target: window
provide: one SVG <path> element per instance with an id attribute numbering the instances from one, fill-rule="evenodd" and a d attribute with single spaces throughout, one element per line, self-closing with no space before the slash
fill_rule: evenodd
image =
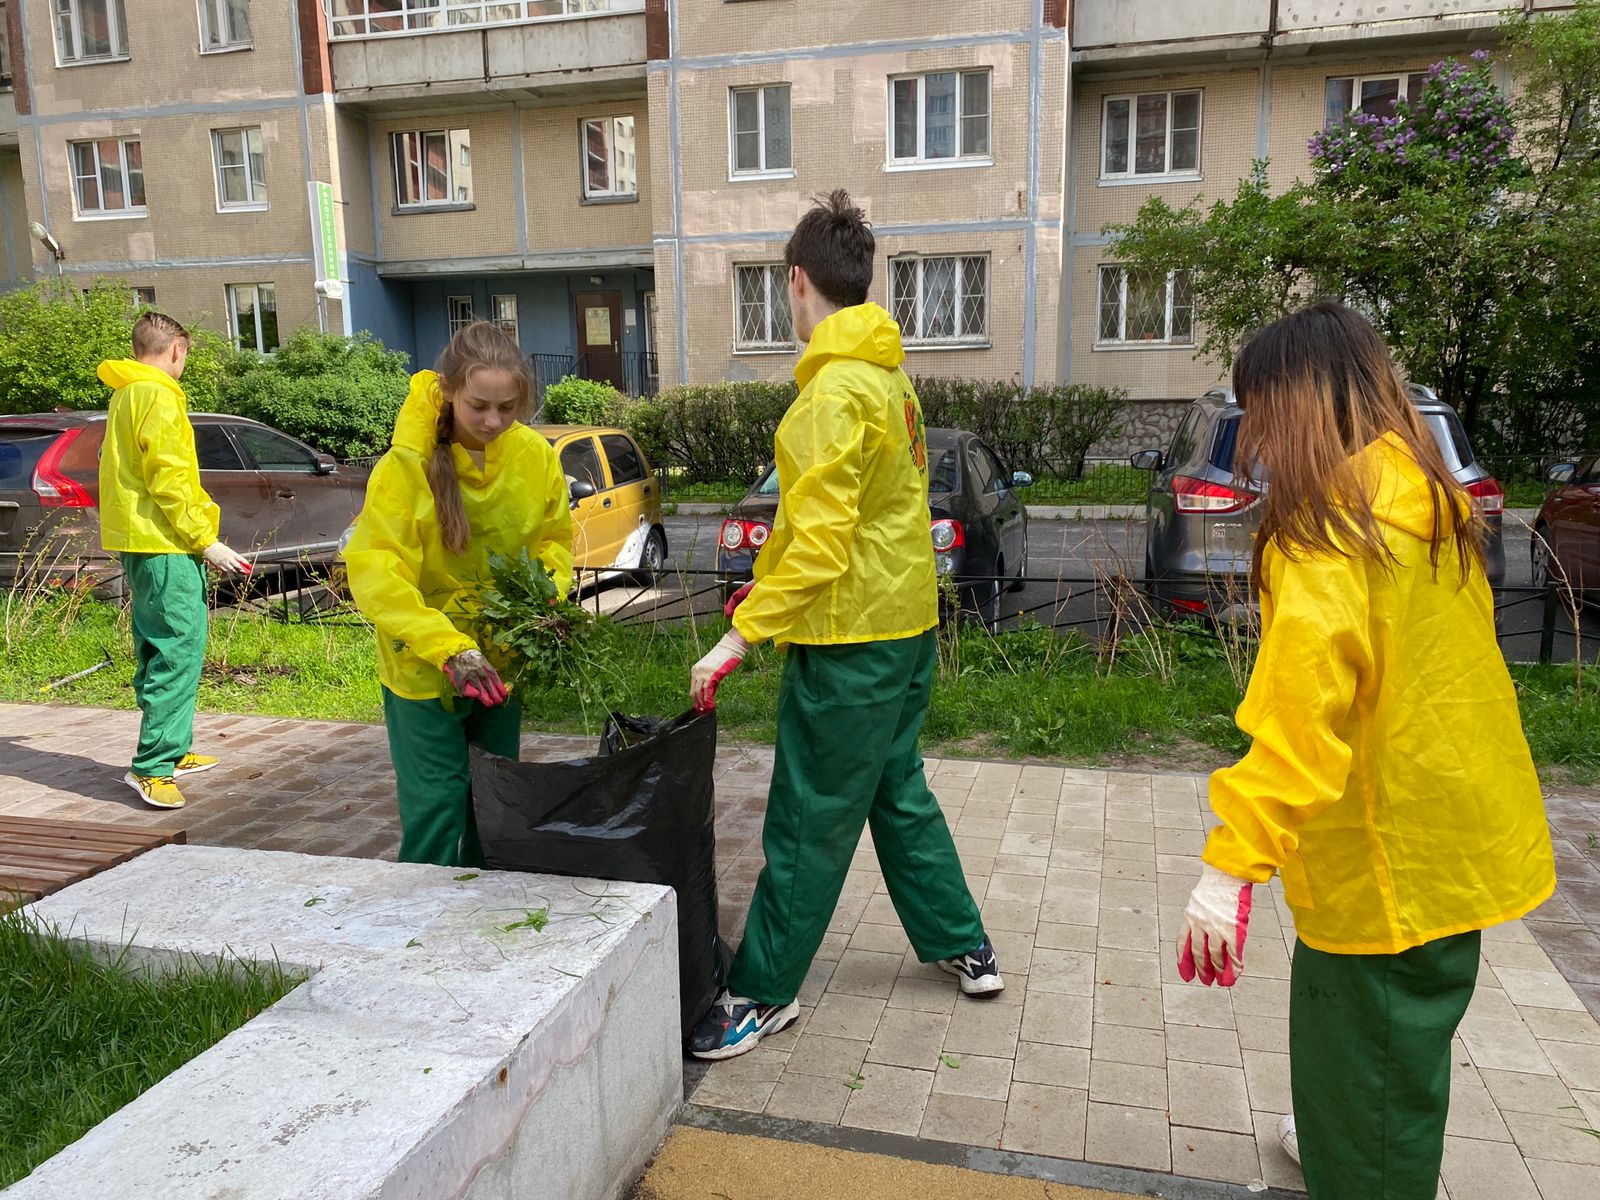
<path id="1" fill-rule="evenodd" d="M 63 65 L 127 57 L 127 36 L 122 0 L 50 0 L 54 12 L 58 62 Z"/>
<path id="2" fill-rule="evenodd" d="M 584 167 L 584 194 L 587 199 L 637 197 L 638 183 L 634 117 L 623 116 L 588 120 L 582 123 Z"/>
<path id="3" fill-rule="evenodd" d="M 907 344 L 939 345 L 986 344 L 988 340 L 988 256 L 959 257 L 900 257 L 891 259 L 891 307 Z"/>
<path id="4" fill-rule="evenodd" d="M 730 90 L 730 142 L 732 149 L 731 171 L 736 175 L 749 175 L 793 172 L 790 118 L 790 90 L 788 84 Z"/>
<path id="5" fill-rule="evenodd" d="M 137 287 L 133 288 L 134 296 L 135 308 L 154 308 L 156 304 L 156 289 L 152 287 Z"/>
<path id="6" fill-rule="evenodd" d="M 260 127 L 213 131 L 214 160 L 216 167 L 219 206 L 225 208 L 267 208 L 267 202 L 262 131 Z"/>
<path id="7" fill-rule="evenodd" d="M 251 46 L 250 0 L 200 0 L 201 48 L 203 53 L 244 48 Z"/>
<path id="8" fill-rule="evenodd" d="M 1416 103 L 1420 98 L 1426 79 L 1423 73 L 1401 73 L 1381 76 L 1331 78 L 1326 82 L 1324 128 L 1330 128 L 1343 122 L 1348 115 L 1358 112 L 1384 117 L 1392 116 L 1402 95 L 1411 103 Z"/>
<path id="9" fill-rule="evenodd" d="M 891 87 L 892 162 L 901 164 L 951 162 L 963 159 L 989 161 L 990 152 L 990 71 L 985 69 L 959 72 L 944 72 L 892 79 Z"/>
<path id="10" fill-rule="evenodd" d="M 787 290 L 788 268 L 781 264 L 735 266 L 736 350 L 789 349 L 795 344 Z"/>
<path id="11" fill-rule="evenodd" d="M 1196 91 L 1109 96 L 1104 99 L 1101 178 L 1108 179 L 1189 174 L 1197 174 L 1200 168 L 1202 92 Z"/>
<path id="12" fill-rule="evenodd" d="M 561 465 L 570 487 L 574 482 L 587 482 L 598 491 L 605 490 L 605 484 L 593 438 L 586 437 L 567 443 L 560 453 Z"/>
<path id="13" fill-rule="evenodd" d="M 519 341 L 518 307 L 516 295 L 495 295 L 490 298 L 492 321 L 515 341 Z"/>
<path id="14" fill-rule="evenodd" d="M 78 216 L 141 215 L 147 212 L 140 141 L 103 140 L 71 143 L 69 147 L 72 165 Z"/>
<path id="15" fill-rule="evenodd" d="M 234 427 L 236 436 L 259 470 L 266 472 L 294 472 L 312 474 L 318 471 L 317 456 L 309 448 L 273 430 L 256 426 L 239 425 Z"/>
<path id="16" fill-rule="evenodd" d="M 1138 343 L 1162 343 L 1190 346 L 1193 342 L 1193 301 L 1190 277 L 1186 270 L 1161 275 L 1153 272 L 1132 270 L 1122 266 L 1108 265 L 1100 267 L 1098 344 Z"/>
<path id="17" fill-rule="evenodd" d="M 237 471 L 246 469 L 240 454 L 228 435 L 224 426 L 217 424 L 194 424 L 194 430 L 199 468 L 204 471 L 217 470 L 228 470 Z"/>
<path id="18" fill-rule="evenodd" d="M 600 439 L 610 466 L 613 486 L 621 486 L 642 481 L 646 478 L 642 457 L 638 449 L 628 437 L 616 435 L 602 435 Z"/>
<path id="19" fill-rule="evenodd" d="M 279 333 L 275 297 L 275 284 L 243 284 L 227 286 L 227 299 L 230 324 L 236 345 L 242 349 L 251 349 L 261 353 L 270 353 L 279 347 Z"/>
<path id="20" fill-rule="evenodd" d="M 462 329 L 473 322 L 475 318 L 472 296 L 452 296 L 447 298 L 447 311 L 449 332 L 452 337 Z"/>
<path id="21" fill-rule="evenodd" d="M 396 132 L 391 136 L 395 169 L 397 205 L 401 208 L 417 208 L 470 205 L 473 198 L 469 131 L 465 129 Z"/>
<path id="22" fill-rule="evenodd" d="M 969 449 L 968 455 L 976 491 L 979 495 L 996 493 L 1000 490 L 998 469 L 992 458 L 981 445 L 973 444 Z"/>
<path id="23" fill-rule="evenodd" d="M 6 16 L 6 5 L 0 2 L 0 90 L 10 90 L 13 86 L 8 23 Z"/>

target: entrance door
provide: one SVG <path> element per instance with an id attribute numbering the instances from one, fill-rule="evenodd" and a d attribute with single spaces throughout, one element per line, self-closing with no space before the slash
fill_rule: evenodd
<path id="1" fill-rule="evenodd" d="M 579 374 L 586 379 L 609 383 L 620 391 L 626 389 L 621 348 L 621 296 L 619 292 L 577 292 L 574 297 L 579 356 Z"/>

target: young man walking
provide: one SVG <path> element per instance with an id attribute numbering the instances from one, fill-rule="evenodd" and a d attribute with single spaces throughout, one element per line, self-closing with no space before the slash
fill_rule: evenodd
<path id="1" fill-rule="evenodd" d="M 807 346 L 794 371 L 802 391 L 777 430 L 775 449 L 781 500 L 772 533 L 755 567 L 755 579 L 728 602 L 734 628 L 691 671 L 691 696 L 701 710 L 714 706 L 716 688 L 754 645 L 769 639 L 788 649 L 780 691 L 776 756 L 763 835 L 766 858 L 727 989 L 697 1026 L 689 1049 L 699 1059 L 725 1059 L 748 1051 L 798 1018 L 796 996 L 836 907 L 863 825 L 869 825 L 889 894 L 917 956 L 956 975 L 966 995 L 994 994 L 1004 985 L 942 812 L 927 785 L 917 741 L 928 707 L 936 655 L 937 588 L 928 509 L 928 467 L 921 405 L 900 365 L 904 358 L 899 329 L 884 309 L 867 302 L 876 245 L 866 219 L 841 190 L 804 215 L 787 245 L 788 291 L 795 332 Z"/>
<path id="2" fill-rule="evenodd" d="M 192 752 L 193 719 L 207 636 L 206 563 L 225 571 L 249 572 L 249 563 L 218 540 L 219 509 L 201 486 L 195 440 L 180 379 L 186 364 L 191 339 L 182 324 L 154 311 L 139 317 L 132 332 L 133 359 L 103 361 L 97 375 L 112 389 L 99 470 L 99 511 L 103 549 L 120 554 L 131 602 L 131 618 L 136 667 L 134 686 L 142 717 L 138 749 L 124 781 L 152 808 L 175 809 L 186 803 L 175 778 L 212 768 L 218 759 Z"/>

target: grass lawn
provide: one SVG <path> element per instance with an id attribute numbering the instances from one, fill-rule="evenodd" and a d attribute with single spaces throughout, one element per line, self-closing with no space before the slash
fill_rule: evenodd
<path id="1" fill-rule="evenodd" d="M 972 756 L 1027 757 L 1079 764 L 1202 770 L 1224 764 L 1247 748 L 1232 721 L 1242 672 L 1213 637 L 1175 629 L 1125 642 L 1112 662 L 1082 640 L 1034 627 L 995 637 L 973 630 L 942 638 L 941 663 L 925 734 L 929 752 Z M 199 703 L 203 711 L 370 722 L 382 721 L 373 633 L 350 617 L 337 624 L 285 624 L 257 615 L 229 612 L 214 616 Z M 108 604 L 52 601 L 25 619 L 6 622 L 0 700 L 133 708 L 131 647 L 125 613 Z M 1548 782 L 1600 783 L 1600 671 L 1576 675 L 1573 667 L 1514 666 L 1524 723 L 1536 761 Z M 688 667 L 721 635 L 720 624 L 619 628 L 619 669 L 603 690 L 609 707 L 637 714 L 669 715 L 686 708 Z M 772 740 L 781 656 L 762 646 L 719 689 L 719 725 L 728 741 L 766 742 Z M 525 707 L 528 727 L 549 732 L 597 733 L 605 713 L 578 711 L 571 689 L 559 688 L 529 696 Z M 99 662 L 109 649 L 115 665 L 42 697 L 40 686 Z"/>
<path id="2" fill-rule="evenodd" d="M 211 967 L 195 963 L 158 977 L 94 956 L 83 945 L 48 935 L 16 912 L 0 917 L 0 1080 L 0 1190 L 10 1185 L 156 1083 L 282 997 L 301 981 L 276 966 L 226 962 Z"/>

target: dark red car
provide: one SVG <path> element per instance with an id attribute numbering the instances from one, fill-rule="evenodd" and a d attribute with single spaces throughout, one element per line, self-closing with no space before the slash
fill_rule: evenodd
<path id="1" fill-rule="evenodd" d="M 260 563 L 331 563 L 337 555 L 339 538 L 361 509 L 370 468 L 346 465 L 273 428 L 238 416 L 192 413 L 203 486 L 221 509 L 221 540 Z M 97 504 L 99 456 L 106 426 L 104 411 L 0 416 L 0 587 L 12 586 L 20 579 L 108 582 L 121 578 L 119 568 L 100 547 Z"/>
<path id="2" fill-rule="evenodd" d="M 1541 588 L 1553 580 L 1569 584 L 1575 591 L 1600 592 L 1600 454 L 1591 454 L 1576 462 L 1562 462 L 1550 468 L 1546 480 L 1553 488 L 1536 517 L 1531 545 L 1533 584 Z"/>

